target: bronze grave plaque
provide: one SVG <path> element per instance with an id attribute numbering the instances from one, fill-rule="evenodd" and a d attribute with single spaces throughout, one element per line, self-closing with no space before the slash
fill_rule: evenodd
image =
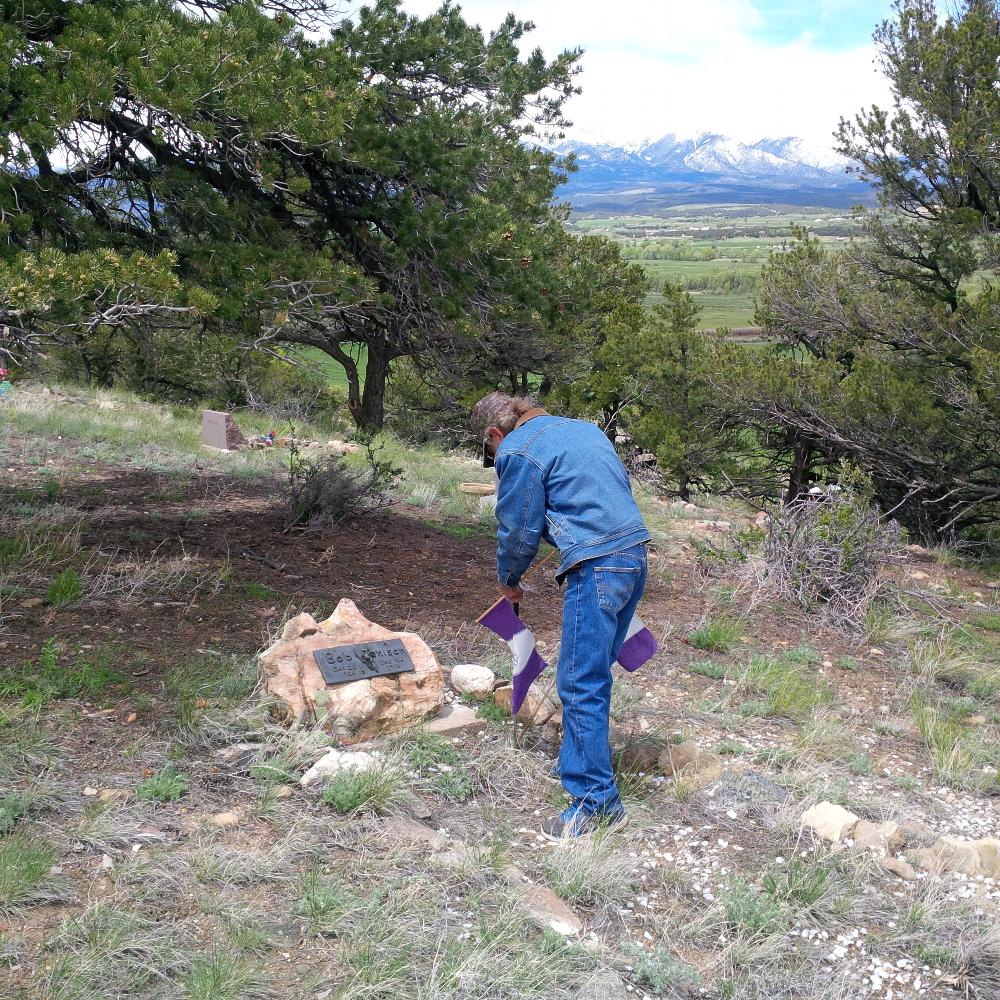
<path id="1" fill-rule="evenodd" d="M 408 672 L 414 672 L 415 668 L 401 639 L 391 639 L 342 646 L 314 651 L 314 656 L 326 684 L 337 684 Z"/>

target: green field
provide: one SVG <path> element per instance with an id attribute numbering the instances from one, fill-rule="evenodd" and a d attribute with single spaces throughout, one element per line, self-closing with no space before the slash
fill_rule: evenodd
<path id="1" fill-rule="evenodd" d="M 848 215 L 833 209 L 786 209 L 747 205 L 741 206 L 685 206 L 662 216 L 573 217 L 569 229 L 580 234 L 599 234 L 621 243 L 625 257 L 642 265 L 655 285 L 646 302 L 650 307 L 662 299 L 657 290 L 666 281 L 676 281 L 687 287 L 701 308 L 701 329 L 752 327 L 754 312 L 754 280 L 773 253 L 785 250 L 794 239 L 795 228 L 807 229 L 832 247 L 843 245 L 855 232 L 855 223 Z M 726 287 L 731 280 L 740 281 L 740 287 Z"/>

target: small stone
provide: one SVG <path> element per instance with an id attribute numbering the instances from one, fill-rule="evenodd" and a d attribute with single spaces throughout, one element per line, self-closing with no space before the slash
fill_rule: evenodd
<path id="1" fill-rule="evenodd" d="M 574 937 L 580 934 L 583 928 L 582 920 L 551 890 L 546 887 L 529 883 L 518 887 L 517 892 L 518 899 L 534 920 L 542 928 L 548 928 L 566 937 Z"/>
<path id="2" fill-rule="evenodd" d="M 865 820 L 859 820 L 851 836 L 858 850 L 870 850 L 880 855 L 889 853 L 899 848 L 903 841 L 903 835 L 898 823 L 890 821 L 879 824 L 875 824 Z"/>
<path id="3" fill-rule="evenodd" d="M 859 821 L 858 817 L 838 804 L 827 802 L 821 802 L 804 813 L 801 818 L 802 826 L 811 829 L 822 839 L 835 843 L 840 841 L 851 834 Z"/>
<path id="4" fill-rule="evenodd" d="M 447 843 L 447 838 L 444 834 L 429 827 L 415 820 L 400 816 L 393 816 L 386 820 L 383 829 L 384 835 L 390 840 L 401 845 L 422 845 L 438 851 L 444 848 Z"/>
<path id="5" fill-rule="evenodd" d="M 916 878 L 916 872 L 912 865 L 900 858 L 889 856 L 882 860 L 882 864 L 885 869 L 906 881 L 914 881 Z"/>
<path id="6" fill-rule="evenodd" d="M 240 822 L 240 817 L 236 812 L 230 811 L 225 811 L 213 815 L 209 821 L 213 826 L 222 829 L 232 828 L 238 826 Z"/>
<path id="7" fill-rule="evenodd" d="M 286 799 L 292 797 L 294 790 L 293 786 L 289 785 L 282 785 L 273 790 L 273 795 L 274 799 Z"/>
<path id="8" fill-rule="evenodd" d="M 31 609 L 39 607 L 44 604 L 44 599 L 39 597 L 30 598 L 20 601 L 20 607 L 27 609 Z"/>
<path id="9" fill-rule="evenodd" d="M 489 698 L 492 694 L 496 679 L 493 671 L 486 667 L 476 664 L 460 664 L 453 667 L 450 680 L 452 686 L 457 692 L 481 699 Z"/>
<path id="10" fill-rule="evenodd" d="M 379 761 L 371 754 L 359 751 L 342 751 L 335 749 L 331 749 L 310 768 L 305 773 L 299 781 L 302 786 L 307 787 L 318 782 L 323 783 L 334 775 L 344 771 L 366 771 L 374 769 L 379 765 Z"/>
<path id="11" fill-rule="evenodd" d="M 98 789 L 91 786 L 86 786 L 83 790 L 83 795 L 89 797 L 93 797 L 99 795 Z"/>
<path id="12" fill-rule="evenodd" d="M 126 789 L 101 789 L 98 793 L 98 801 L 103 804 L 120 803 L 127 802 L 131 796 L 130 790 Z"/>

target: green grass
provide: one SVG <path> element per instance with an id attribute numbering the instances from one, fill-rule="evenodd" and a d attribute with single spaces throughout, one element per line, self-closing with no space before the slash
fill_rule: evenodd
<path id="1" fill-rule="evenodd" d="M 179 723 L 184 727 L 194 727 L 210 710 L 241 705 L 252 695 L 258 682 L 258 674 L 253 658 L 224 655 L 196 655 L 169 668 L 164 677 L 164 693 L 168 703 L 174 707 Z"/>
<path id="2" fill-rule="evenodd" d="M 160 996 L 165 979 L 188 969 L 190 960 L 169 925 L 104 902 L 98 902 L 81 913 L 68 916 L 45 942 L 45 949 L 52 961 L 47 984 L 46 1000 L 94 1000 L 105 997 L 145 997 Z"/>
<path id="3" fill-rule="evenodd" d="M 180 995 L 184 1000 L 266 1000 L 277 995 L 268 975 L 260 968 L 249 962 L 243 957 L 219 949 L 194 959 L 186 973 L 179 979 Z"/>
<path id="4" fill-rule="evenodd" d="M 58 857 L 56 847 L 48 841 L 21 833 L 0 837 L 0 917 L 9 916 L 26 906 L 51 901 L 59 897 L 50 890 L 51 871 Z"/>
<path id="5" fill-rule="evenodd" d="M 393 739 L 391 746 L 402 754 L 410 767 L 415 770 L 426 771 L 437 768 L 440 764 L 455 765 L 460 763 L 459 754 L 448 739 L 438 734 L 430 732 L 425 727 L 417 727 Z"/>
<path id="6" fill-rule="evenodd" d="M 1000 633 L 1000 613 L 993 612 L 977 616 L 972 622 L 975 627 L 987 631 Z"/>
<path id="7" fill-rule="evenodd" d="M 78 572 L 71 566 L 59 572 L 49 585 L 46 591 L 46 598 L 49 604 L 58 607 L 66 607 L 75 603 L 83 596 L 84 590 L 83 582 Z"/>
<path id="8" fill-rule="evenodd" d="M 387 814 L 399 803 L 403 790 L 403 775 L 395 766 L 385 764 L 366 771 L 344 770 L 332 776 L 325 787 L 322 798 L 334 811 L 346 815 L 355 815 L 363 813 Z"/>
<path id="9" fill-rule="evenodd" d="M 168 764 L 157 773 L 139 782 L 136 787 L 136 793 L 138 798 L 143 801 L 153 800 L 163 802 L 170 802 L 178 800 L 188 791 L 190 782 L 187 775 L 176 770 L 173 766 Z"/>
<path id="10" fill-rule="evenodd" d="M 248 597 L 255 600 L 266 600 L 276 596 L 276 592 L 266 585 L 256 581 L 245 581 L 242 585 L 242 591 Z"/>
<path id="11" fill-rule="evenodd" d="M 711 660 L 699 660 L 690 664 L 688 669 L 692 673 L 712 679 L 717 680 L 723 679 L 726 675 L 726 667 Z"/>
<path id="12" fill-rule="evenodd" d="M 829 686 L 795 660 L 779 657 L 753 656 L 737 681 L 737 692 L 747 692 L 761 696 L 757 704 L 763 708 L 762 714 L 777 717 L 785 717 L 800 721 L 808 718 L 814 708 L 831 700 L 832 696 Z"/>
<path id="13" fill-rule="evenodd" d="M 765 872 L 762 879 L 762 888 L 765 895 L 777 903 L 789 903 L 808 909 L 814 907 L 829 891 L 831 884 L 832 867 L 825 861 L 812 859 L 806 860 L 797 855 L 793 855 L 785 866 L 774 865 Z"/>
<path id="14" fill-rule="evenodd" d="M 308 918 L 312 933 L 324 935 L 337 933 L 342 926 L 344 917 L 351 907 L 352 893 L 349 887 L 339 880 L 331 877 L 316 869 L 312 869 L 304 874 L 299 885 L 298 898 L 294 908 L 295 912 Z"/>
<path id="15" fill-rule="evenodd" d="M 695 648 L 701 650 L 722 653 L 726 653 L 731 650 L 740 633 L 741 626 L 739 622 L 725 617 L 721 617 L 714 619 L 709 619 L 697 629 L 688 633 L 687 640 Z"/>
<path id="16" fill-rule="evenodd" d="M 991 741 L 982 733 L 966 724 L 970 706 L 949 705 L 946 700 L 932 701 L 924 694 L 919 693 L 911 700 L 911 711 L 921 737 L 928 751 L 934 775 L 947 784 L 961 789 L 996 793 L 1000 788 L 997 770 L 1000 765 L 1000 743 Z"/>
<path id="17" fill-rule="evenodd" d="M 0 699 L 17 698 L 27 707 L 41 708 L 53 701 L 70 698 L 95 699 L 107 693 L 112 686 L 124 684 L 124 678 L 110 666 L 117 656 L 116 649 L 106 647 L 86 653 L 79 653 L 67 664 L 63 645 L 51 637 L 44 642 L 36 660 L 19 668 L 11 667 L 0 673 Z"/>

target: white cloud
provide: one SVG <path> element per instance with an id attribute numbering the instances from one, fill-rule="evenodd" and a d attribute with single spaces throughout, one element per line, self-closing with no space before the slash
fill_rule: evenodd
<path id="1" fill-rule="evenodd" d="M 748 0 L 620 0 L 613 4 L 591 0 L 469 0 L 462 6 L 466 17 L 488 30 L 499 24 L 509 9 L 538 25 L 527 41 L 529 48 L 539 44 L 550 56 L 564 48 L 584 47 L 583 71 L 578 79 L 584 91 L 567 106 L 576 136 L 623 142 L 675 132 L 686 134 L 715 130 L 745 140 L 782 135 L 799 135 L 815 142 L 828 143 L 839 119 L 873 103 L 887 104 L 887 85 L 874 66 L 874 50 L 871 45 L 844 51 L 822 50 L 807 34 L 786 45 L 773 45 L 762 40 L 763 14 Z M 440 6 L 435 0 L 403 0 L 412 13 L 428 14 Z M 831 9 L 829 0 L 816 3 L 817 28 Z"/>

